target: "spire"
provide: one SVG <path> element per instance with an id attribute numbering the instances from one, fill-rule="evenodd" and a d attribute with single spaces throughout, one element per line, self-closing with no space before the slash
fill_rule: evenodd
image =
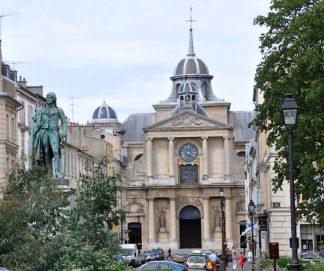
<path id="1" fill-rule="evenodd" d="M 197 20 L 193 20 L 192 17 L 192 7 L 190 7 L 190 19 L 186 21 L 189 22 L 190 22 L 190 27 L 189 32 L 190 30 L 189 41 L 189 48 L 187 56 L 195 56 L 194 49 L 193 41 L 192 26 L 192 22 L 194 22 Z"/>

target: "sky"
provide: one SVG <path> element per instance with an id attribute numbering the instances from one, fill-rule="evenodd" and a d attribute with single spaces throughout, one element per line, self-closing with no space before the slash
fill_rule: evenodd
<path id="1" fill-rule="evenodd" d="M 26 78 L 28 85 L 42 85 L 44 89 L 44 96 L 49 92 L 56 92 L 58 106 L 63 108 L 70 120 L 82 124 L 91 121 L 93 112 L 104 101 L 116 111 L 119 121 L 123 122 L 130 114 L 154 112 L 153 105 L 169 97 L 173 85 L 170 79 L 178 62 L 186 56 L 189 44 L 190 8 L 192 8 L 193 30 L 194 49 L 197 57 L 203 60 L 208 67 L 210 74 L 214 76 L 212 86 L 214 93 L 217 97 L 231 103 L 231 111 L 251 111 L 255 108 L 252 100 L 255 70 L 261 60 L 259 36 L 266 30 L 252 24 L 257 15 L 267 15 L 271 0 L 45 0 L 11 0 L 2 2 L 0 6 L 2 50 L 3 59 L 18 71 L 18 77 Z"/>

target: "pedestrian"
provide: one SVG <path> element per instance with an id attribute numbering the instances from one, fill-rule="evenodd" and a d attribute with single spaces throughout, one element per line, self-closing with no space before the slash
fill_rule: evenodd
<path id="1" fill-rule="evenodd" d="M 242 269 L 243 270 L 245 259 L 245 255 L 244 257 L 243 252 L 240 252 L 240 255 L 238 259 L 238 267 Z"/>
<path id="2" fill-rule="evenodd" d="M 171 250 L 171 248 L 168 249 L 168 254 L 167 259 L 170 259 L 168 258 L 172 259 Z"/>
<path id="3" fill-rule="evenodd" d="M 213 250 L 211 254 L 210 253 L 208 260 L 209 258 L 209 260 L 212 264 L 212 271 L 216 271 L 216 265 L 218 258 L 217 260 L 217 256 Z"/>
<path id="4" fill-rule="evenodd" d="M 253 255 L 253 254 L 251 250 L 248 250 L 247 254 L 247 258 L 249 263 L 252 263 Z"/>
<path id="5" fill-rule="evenodd" d="M 232 254 L 232 269 L 235 270 L 237 269 L 237 258 L 236 251 L 233 251 Z"/>

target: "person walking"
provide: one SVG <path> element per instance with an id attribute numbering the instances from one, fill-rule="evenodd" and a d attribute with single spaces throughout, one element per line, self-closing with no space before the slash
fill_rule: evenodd
<path id="1" fill-rule="evenodd" d="M 239 255 L 237 266 L 238 264 L 238 268 L 241 268 L 243 270 L 245 259 L 245 255 L 244 257 L 243 252 L 240 252 L 240 257 Z"/>
<path id="2" fill-rule="evenodd" d="M 171 248 L 169 248 L 168 251 L 167 259 L 170 259 L 168 258 L 172 259 L 171 250 Z"/>
<path id="3" fill-rule="evenodd" d="M 237 258 L 236 251 L 233 251 L 232 254 L 232 268 L 233 270 L 237 270 Z"/>
<path id="4" fill-rule="evenodd" d="M 218 258 L 217 260 L 217 256 L 213 250 L 212 252 L 209 256 L 208 258 L 209 260 L 212 264 L 212 271 L 216 271 L 216 265 Z"/>

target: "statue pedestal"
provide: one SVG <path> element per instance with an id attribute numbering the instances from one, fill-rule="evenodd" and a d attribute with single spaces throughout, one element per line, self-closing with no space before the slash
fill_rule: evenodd
<path id="1" fill-rule="evenodd" d="M 164 232 L 161 231 L 161 228 L 159 234 L 158 232 L 159 240 L 160 242 L 167 241 L 168 241 L 169 237 L 168 236 L 168 231 L 167 233 L 164 227 Z"/>
<path id="2" fill-rule="evenodd" d="M 217 231 L 215 229 L 214 236 L 214 240 L 221 240 L 222 236 L 221 230 Z"/>
<path id="3" fill-rule="evenodd" d="M 166 232 L 166 228 L 164 227 L 160 227 L 160 233 L 162 233 Z"/>

